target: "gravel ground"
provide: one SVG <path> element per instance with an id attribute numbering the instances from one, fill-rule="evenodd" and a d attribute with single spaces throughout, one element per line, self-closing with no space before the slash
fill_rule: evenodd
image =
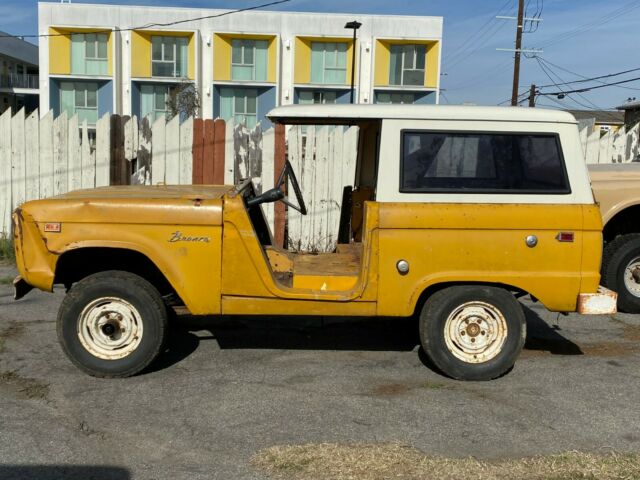
<path id="1" fill-rule="evenodd" d="M 74 368 L 58 346 L 55 331 L 55 315 L 64 291 L 49 294 L 36 291 L 14 303 L 10 284 L 0 284 L 0 478 L 201 479 L 236 479 L 265 478 L 248 462 L 253 454 L 272 445 L 323 442 L 402 442 L 430 455 L 492 459 L 579 450 L 590 452 L 636 452 L 640 450 L 640 420 L 638 416 L 640 349 L 640 316 L 619 314 L 611 317 L 558 316 L 531 302 L 523 301 L 528 323 L 528 345 L 511 373 L 493 382 L 470 383 L 451 381 L 430 369 L 419 348 L 414 319 L 236 318 L 198 320 L 183 318 L 183 325 L 173 330 L 168 350 L 146 373 L 124 380 L 93 379 Z M 12 267 L 0 266 L 0 278 L 14 275 Z"/>

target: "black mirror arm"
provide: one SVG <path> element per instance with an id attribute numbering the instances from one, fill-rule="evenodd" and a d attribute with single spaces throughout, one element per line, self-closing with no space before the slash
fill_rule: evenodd
<path id="1" fill-rule="evenodd" d="M 285 198 L 285 194 L 278 188 L 273 188 L 268 190 L 260 195 L 253 198 L 247 200 L 247 206 L 250 207 L 264 203 L 272 203 Z"/>

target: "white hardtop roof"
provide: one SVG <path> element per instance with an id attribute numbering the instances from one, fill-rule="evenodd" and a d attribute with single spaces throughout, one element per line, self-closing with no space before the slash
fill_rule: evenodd
<path id="1" fill-rule="evenodd" d="M 436 105 L 342 104 L 318 104 L 316 105 L 287 105 L 274 108 L 267 114 L 268 118 L 277 123 L 308 123 L 312 119 L 335 124 L 342 120 L 348 123 L 370 120 L 383 119 L 455 120 L 500 121 L 566 123 L 576 124 L 574 116 L 567 112 L 540 108 L 516 107 L 458 106 L 446 105 Z"/>

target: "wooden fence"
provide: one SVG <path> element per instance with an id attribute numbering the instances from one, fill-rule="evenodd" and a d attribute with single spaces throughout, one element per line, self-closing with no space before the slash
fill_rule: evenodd
<path id="1" fill-rule="evenodd" d="M 624 125 L 617 131 L 610 130 L 601 135 L 600 129 L 594 126 L 594 122 L 580 122 L 580 135 L 585 161 L 588 164 L 596 164 L 625 163 L 635 161 L 640 161 L 640 122 L 632 126 Z"/>
<path id="2" fill-rule="evenodd" d="M 54 119 L 51 111 L 40 118 L 37 110 L 25 118 L 24 109 L 12 115 L 8 109 L 0 118 L 0 235 L 8 235 L 11 227 L 10 212 L 26 200 L 45 198 L 81 188 L 129 184 L 235 184 L 242 178 L 251 178 L 259 192 L 271 189 L 284 164 L 285 152 L 284 127 L 280 126 L 263 131 L 260 125 L 252 129 L 220 120 L 188 119 L 182 122 L 176 117 L 168 121 L 162 118 L 150 123 L 146 118 L 140 122 L 136 117 L 104 115 L 91 130 L 86 123 L 79 125 L 77 117 L 68 118 L 66 112 Z M 299 180 L 310 212 L 305 218 L 289 210 L 289 239 L 284 239 L 286 216 L 282 203 L 264 205 L 264 210 L 277 242 L 312 251 L 328 251 L 335 247 L 343 185 L 352 185 L 355 175 L 355 155 L 357 143 L 357 127 L 348 129 L 329 127 L 316 130 L 312 127 L 291 127 L 288 144 L 289 156 Z"/>

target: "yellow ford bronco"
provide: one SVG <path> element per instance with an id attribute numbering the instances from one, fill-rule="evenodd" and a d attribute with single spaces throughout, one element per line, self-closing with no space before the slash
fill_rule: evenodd
<path id="1" fill-rule="evenodd" d="M 275 244 L 261 204 L 281 201 L 304 214 L 306 209 L 294 172 L 287 162 L 276 188 L 259 194 L 250 179 L 233 186 L 128 186 L 76 191 L 50 199 L 27 202 L 14 212 L 15 245 L 20 276 L 15 283 L 17 299 L 34 287 L 50 292 L 57 283 L 68 289 L 58 314 L 57 332 L 64 351 L 79 368 L 94 376 L 124 378 L 147 367 L 163 349 L 170 307 L 178 305 L 193 315 L 264 315 L 419 316 L 420 337 L 425 353 L 442 372 L 456 379 L 483 380 L 499 377 L 512 367 L 525 342 L 525 316 L 517 298 L 528 293 L 553 312 L 615 313 L 615 294 L 599 288 L 602 241 L 602 222 L 581 153 L 576 121 L 570 114 L 539 109 L 386 105 L 279 106 L 268 115 L 274 123 L 354 125 L 359 127 L 357 164 L 350 195 L 354 202 L 344 201 L 340 227 L 342 241 L 332 253 L 310 254 L 291 252 Z"/>

